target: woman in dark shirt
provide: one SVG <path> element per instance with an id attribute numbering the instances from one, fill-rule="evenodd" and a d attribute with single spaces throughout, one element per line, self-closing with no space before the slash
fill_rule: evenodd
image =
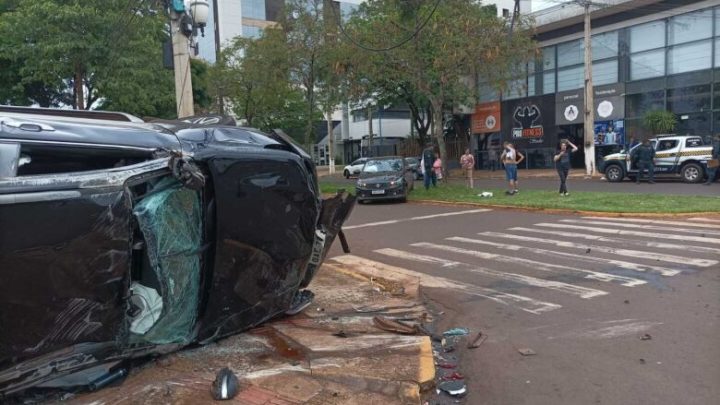
<path id="1" fill-rule="evenodd" d="M 566 183 L 570 168 L 570 154 L 577 151 L 578 149 L 573 143 L 568 140 L 562 140 L 558 149 L 554 157 L 555 164 L 560 178 L 560 187 L 559 194 L 562 196 L 569 196 Z"/>

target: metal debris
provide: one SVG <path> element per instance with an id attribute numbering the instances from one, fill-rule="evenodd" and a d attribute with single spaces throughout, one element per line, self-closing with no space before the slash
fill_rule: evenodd
<path id="1" fill-rule="evenodd" d="M 519 348 L 518 351 L 521 355 L 526 356 L 530 356 L 538 354 L 532 349 L 528 348 Z"/>

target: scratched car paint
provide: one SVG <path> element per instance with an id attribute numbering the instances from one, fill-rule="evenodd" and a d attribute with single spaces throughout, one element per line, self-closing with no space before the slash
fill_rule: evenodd
<path id="1" fill-rule="evenodd" d="M 290 309 L 299 291 L 307 287 L 354 205 L 354 197 L 344 193 L 322 200 L 312 159 L 281 133 L 266 134 L 256 130 L 215 124 L 118 122 L 0 111 L 0 266 L 0 400 L 40 387 L 66 389 L 74 387 L 100 388 L 106 380 L 125 375 L 128 360 L 174 351 L 193 343 L 204 343 L 251 328 Z"/>

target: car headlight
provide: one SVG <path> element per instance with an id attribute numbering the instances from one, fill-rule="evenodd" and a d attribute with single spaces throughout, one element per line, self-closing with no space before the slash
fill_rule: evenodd
<path id="1" fill-rule="evenodd" d="M 357 184 L 357 186 L 363 188 L 367 186 L 367 183 L 365 182 L 358 181 Z"/>

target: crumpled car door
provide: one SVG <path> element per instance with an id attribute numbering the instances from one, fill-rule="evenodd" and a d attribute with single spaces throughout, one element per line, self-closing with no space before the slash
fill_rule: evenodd
<path id="1" fill-rule="evenodd" d="M 101 350 L 105 357 L 117 353 L 127 341 L 126 302 L 130 273 L 132 204 L 127 185 L 169 173 L 167 157 L 120 168 L 89 172 L 0 178 L 0 393 L 9 393 L 27 386 L 53 372 L 68 371 L 94 361 Z M 38 355 L 54 361 L 38 365 Z"/>

